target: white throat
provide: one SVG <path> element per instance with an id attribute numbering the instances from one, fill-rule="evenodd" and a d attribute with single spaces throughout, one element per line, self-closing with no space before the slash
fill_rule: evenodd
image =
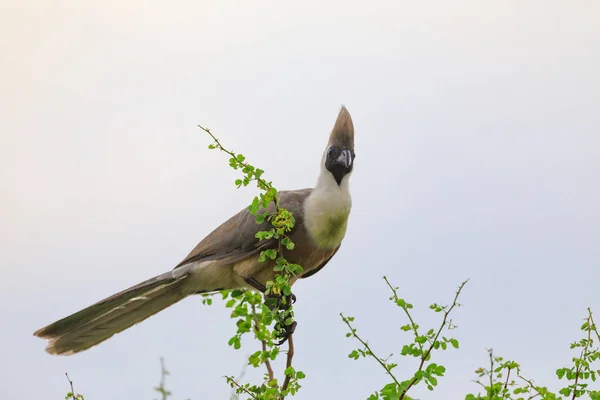
<path id="1" fill-rule="evenodd" d="M 335 248 L 339 246 L 345 235 L 346 231 L 348 218 L 352 205 L 349 187 L 349 181 L 350 173 L 345 175 L 339 186 L 332 174 L 325 166 L 324 158 L 323 157 L 320 173 L 315 187 L 312 192 L 305 201 L 304 208 L 304 220 L 307 231 L 317 246 L 325 248 Z"/>

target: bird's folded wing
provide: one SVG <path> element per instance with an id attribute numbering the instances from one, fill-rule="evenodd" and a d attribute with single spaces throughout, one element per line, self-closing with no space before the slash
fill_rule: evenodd
<path id="1" fill-rule="evenodd" d="M 179 268 L 193 262 L 216 260 L 222 260 L 228 263 L 239 261 L 266 249 L 277 247 L 277 241 L 273 239 L 261 241 L 255 236 L 257 232 L 271 229 L 271 224 L 267 221 L 257 225 L 255 217 L 245 208 L 220 225 L 202 240 L 175 268 Z M 304 212 L 303 207 L 304 201 L 313 189 L 302 189 L 290 191 L 282 191 L 278 193 L 280 206 L 291 212 L 296 220 L 294 231 L 303 223 Z M 266 213 L 272 213 L 276 210 L 272 202 L 267 208 Z M 261 208 L 258 213 L 264 213 L 265 209 Z"/>

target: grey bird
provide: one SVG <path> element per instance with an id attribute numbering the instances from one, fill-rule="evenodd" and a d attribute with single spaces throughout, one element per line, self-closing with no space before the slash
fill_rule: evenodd
<path id="1" fill-rule="evenodd" d="M 207 236 L 172 270 L 142 282 L 36 331 L 33 335 L 49 340 L 46 350 L 49 354 L 68 355 L 86 350 L 191 295 L 238 288 L 256 290 L 264 292 L 267 281 L 275 278 L 274 262 L 258 262 L 260 251 L 277 246 L 276 240 L 258 240 L 255 236 L 256 232 L 271 229 L 270 222 L 257 224 L 254 217 L 247 209 L 243 209 L 218 227 Z M 337 252 L 345 236 L 352 204 L 349 188 L 349 178 L 352 172 L 355 155 L 354 150 L 354 126 L 349 112 L 342 106 L 330 135 L 328 143 L 322 157 L 320 173 L 314 188 L 278 192 L 280 205 L 294 214 L 295 225 L 289 236 L 296 246 L 293 251 L 285 251 L 284 256 L 291 262 L 301 265 L 303 269 L 302 274 L 291 281 L 292 285 L 298 279 L 312 276 L 324 267 Z"/>

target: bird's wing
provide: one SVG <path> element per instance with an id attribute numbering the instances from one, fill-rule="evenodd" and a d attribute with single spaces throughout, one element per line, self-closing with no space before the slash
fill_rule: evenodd
<path id="1" fill-rule="evenodd" d="M 257 232 L 271 229 L 271 224 L 267 221 L 257 224 L 254 216 L 245 208 L 220 225 L 202 240 L 175 268 L 178 268 L 193 262 L 215 260 L 223 260 L 229 263 L 239 261 L 266 249 L 276 247 L 277 241 L 273 239 L 260 241 L 254 236 Z M 300 189 L 302 190 L 284 191 L 278 192 L 280 206 L 286 209 L 292 213 L 296 221 L 295 229 L 303 223 L 303 216 L 304 212 L 303 205 L 306 198 L 311 193 L 312 189 Z M 270 203 L 266 211 L 270 213 L 275 211 L 274 203 Z M 261 207 L 260 213 L 265 212 Z"/>
<path id="2" fill-rule="evenodd" d="M 335 255 L 341 246 L 341 245 L 336 248 L 335 249 L 333 253 L 330 257 L 326 259 L 317 267 L 300 276 L 301 279 L 307 278 L 312 276 L 318 272 L 327 265 L 327 264 Z"/>

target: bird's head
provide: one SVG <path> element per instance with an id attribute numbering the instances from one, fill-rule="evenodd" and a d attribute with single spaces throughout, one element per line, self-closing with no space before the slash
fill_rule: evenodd
<path id="1" fill-rule="evenodd" d="M 330 135 L 329 141 L 323 157 L 324 166 L 331 174 L 340 187 L 344 178 L 350 175 L 352 171 L 355 156 L 354 149 L 354 129 L 352 119 L 347 109 L 343 105 Z"/>

